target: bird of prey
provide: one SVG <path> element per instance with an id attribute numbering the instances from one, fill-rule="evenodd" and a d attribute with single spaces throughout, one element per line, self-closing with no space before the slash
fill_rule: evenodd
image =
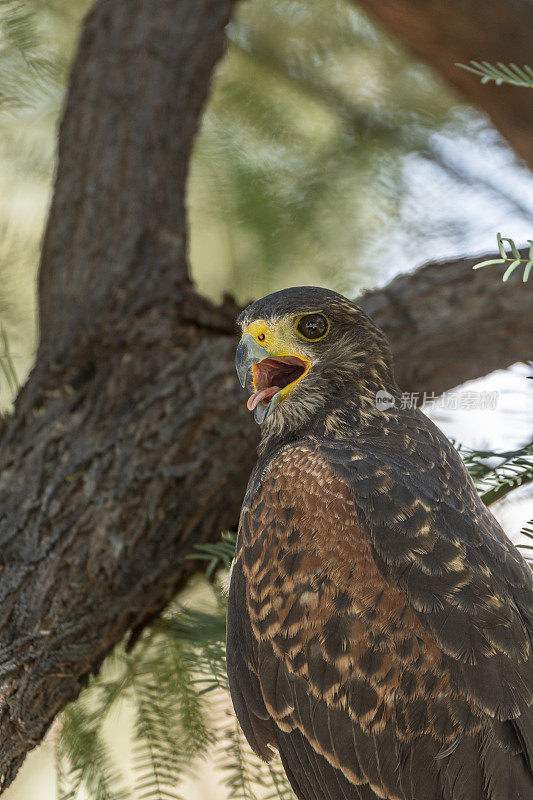
<path id="1" fill-rule="evenodd" d="M 532 800 L 533 796 L 533 599 L 531 570 L 480 500 L 458 454 L 438 428 L 418 408 L 405 408 L 394 380 L 390 349 L 384 334 L 357 306 L 337 293 L 314 287 L 299 287 L 276 292 L 250 305 L 238 318 L 243 332 L 236 354 L 236 369 L 243 385 L 253 378 L 253 392 L 247 401 L 262 432 L 258 462 L 251 476 L 243 505 L 229 591 L 227 657 L 229 683 L 235 712 L 251 748 L 267 762 L 276 749 L 298 800 Z"/>

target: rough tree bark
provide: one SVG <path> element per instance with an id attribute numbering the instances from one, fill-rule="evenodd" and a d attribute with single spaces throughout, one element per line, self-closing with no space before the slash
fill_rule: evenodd
<path id="1" fill-rule="evenodd" d="M 520 157 L 533 166 L 533 91 L 511 86 L 499 87 L 493 83 L 482 84 L 479 77 L 457 67 L 457 63 L 468 64 L 471 60 L 533 65 L 533 4 L 528 0 L 464 0 L 355 0 L 359 5 L 410 48 L 415 54 L 430 65 L 471 103 L 487 113 L 494 125 Z"/>
<path id="2" fill-rule="evenodd" d="M 35 367 L 16 402 L 14 414 L 0 422 L 0 785 L 4 789 L 13 779 L 28 750 L 38 743 L 58 711 L 78 694 L 90 674 L 127 631 L 137 631 L 166 604 L 188 577 L 193 565 L 184 559 L 195 543 L 217 539 L 222 529 L 235 525 L 257 435 L 233 372 L 235 306 L 230 299 L 217 308 L 194 292 L 187 273 L 184 195 L 187 162 L 211 72 L 224 47 L 223 29 L 230 15 L 233 0 L 99 0 L 85 25 L 60 134 L 59 166 L 40 270 L 40 342 Z M 517 280 L 502 286 L 492 273 L 472 273 L 467 261 L 429 266 L 361 299 L 394 340 L 399 381 L 407 390 L 439 390 L 526 357 L 533 332 L 531 297 Z"/>
<path id="3" fill-rule="evenodd" d="M 477 272 L 471 271 L 474 264 L 498 254 L 473 258 L 461 258 L 451 261 L 440 261 L 424 266 L 414 273 L 398 276 L 384 289 L 367 293 L 357 301 L 384 330 L 391 341 L 399 386 L 408 391 L 425 391 L 440 393 L 466 381 L 532 357 L 533 327 L 533 297 L 517 273 L 512 285 L 501 283 L 497 268 L 485 268 Z M 522 250 L 521 257 L 527 258 L 527 250 Z"/>

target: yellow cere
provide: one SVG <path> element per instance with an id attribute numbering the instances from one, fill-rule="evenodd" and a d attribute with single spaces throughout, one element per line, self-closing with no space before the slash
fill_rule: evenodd
<path id="1" fill-rule="evenodd" d="M 252 322 L 247 326 L 242 335 L 250 334 L 261 346 L 265 348 L 271 357 L 294 356 L 308 360 L 304 351 L 301 347 L 302 342 L 295 332 L 294 321 L 289 317 L 285 317 L 278 320 L 274 323 L 268 323 L 264 320 L 259 319 Z"/>
<path id="2" fill-rule="evenodd" d="M 273 331 L 269 329 L 267 323 L 263 320 L 255 320 L 247 326 L 242 335 L 250 334 L 261 345 L 268 349 L 267 342 L 272 340 L 273 336 Z"/>

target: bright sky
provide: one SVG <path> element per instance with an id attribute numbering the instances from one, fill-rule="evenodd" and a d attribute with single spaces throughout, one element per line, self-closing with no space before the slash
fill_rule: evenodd
<path id="1" fill-rule="evenodd" d="M 440 163 L 431 162 L 417 153 L 404 161 L 405 189 L 400 223 L 396 230 L 383 232 L 384 255 L 380 251 L 380 263 L 391 265 L 388 273 L 380 275 L 380 285 L 387 284 L 397 273 L 410 271 L 428 261 L 494 251 L 496 247 L 496 233 L 511 237 L 520 247 L 533 237 L 533 173 L 518 163 L 512 152 L 480 115 L 470 118 L 473 112 L 465 111 L 471 131 L 470 135 L 452 127 L 432 137 L 432 148 Z M 495 372 L 481 379 L 463 384 L 454 393 L 497 393 L 496 407 L 463 409 L 437 408 L 424 410 L 445 433 L 457 443 L 473 449 L 513 450 L 533 441 L 533 378 L 533 342 L 531 342 L 531 362 Z M 533 486 L 512 493 L 507 500 L 491 508 L 507 532 L 515 541 L 523 524 L 533 517 Z M 497 266 L 493 268 L 494 281 L 501 280 L 502 272 Z M 533 273 L 523 290 L 533 292 Z M 522 273 L 518 269 L 510 280 L 522 281 Z"/>

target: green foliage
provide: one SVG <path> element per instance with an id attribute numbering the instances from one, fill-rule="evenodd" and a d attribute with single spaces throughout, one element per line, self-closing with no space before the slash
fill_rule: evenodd
<path id="1" fill-rule="evenodd" d="M 522 448 L 512 451 L 502 452 L 459 449 L 484 504 L 489 506 L 499 501 L 513 491 L 529 484 L 533 483 L 533 442 Z M 531 540 L 531 544 L 519 543 L 518 548 L 524 551 L 524 557 L 533 566 L 533 558 L 530 551 L 533 551 L 533 519 L 521 529 L 521 536 Z"/>
<path id="2" fill-rule="evenodd" d="M 0 7 L 0 110 L 17 109 L 34 107 L 43 95 L 49 93 L 54 85 L 60 80 L 60 73 L 57 62 L 52 52 L 43 41 L 43 37 L 39 28 L 39 15 L 36 4 L 19 0 L 3 0 Z"/>
<path id="3" fill-rule="evenodd" d="M 222 742 L 223 750 L 217 761 L 219 767 L 225 775 L 224 783 L 229 791 L 229 797 L 241 800 L 256 800 L 254 787 L 262 784 L 259 763 L 254 757 L 252 752 L 243 740 L 236 717 L 232 717 L 232 724 L 225 730 Z"/>
<path id="4" fill-rule="evenodd" d="M 184 603 L 175 603 L 147 629 L 132 653 L 121 647 L 107 659 L 101 674 L 93 680 L 77 702 L 69 706 L 63 714 L 58 753 L 60 800 L 76 800 L 86 795 L 92 800 L 174 800 L 181 797 L 180 786 L 183 778 L 198 771 L 200 760 L 210 754 L 218 765 L 229 796 L 238 800 L 294 800 L 280 761 L 267 766 L 250 751 L 232 711 L 228 693 L 225 658 L 226 598 L 218 583 L 209 585 L 203 577 L 193 589 L 194 608 Z M 106 726 L 116 710 L 125 704 L 133 711 L 130 757 L 133 780 L 128 787 L 125 775 L 119 771 L 106 735 Z M 207 555 L 205 546 L 199 549 L 201 557 L 208 556 L 212 575 L 216 566 L 227 565 L 229 549 L 234 550 L 235 538 L 227 534 L 221 542 L 210 547 Z"/>
<path id="5" fill-rule="evenodd" d="M 220 542 L 213 544 L 200 544 L 196 546 L 194 554 L 190 554 L 187 558 L 196 561 L 206 561 L 205 572 L 207 578 L 210 578 L 218 568 L 222 567 L 229 571 L 235 550 L 235 537 L 230 533 L 224 533 Z"/>
<path id="6" fill-rule="evenodd" d="M 68 73 L 79 20 L 89 5 L 89 0 L 71 0 L 66 4 L 60 0 L 1 0 L 0 5 L 0 111 L 20 112 L 46 106 L 59 108 Z"/>
<path id="7" fill-rule="evenodd" d="M 533 88 L 533 69 L 525 64 L 522 68 L 513 63 L 506 65 L 501 62 L 493 65 L 485 61 L 481 62 L 471 61 L 469 65 L 456 64 L 460 67 L 480 76 L 482 84 L 493 80 L 498 85 L 504 83 L 522 87 Z M 516 268 L 524 264 L 523 282 L 527 282 L 533 265 L 533 240 L 527 240 L 530 245 L 528 258 L 522 258 L 512 238 L 503 238 L 498 232 L 497 242 L 501 258 L 488 260 L 475 264 L 472 269 L 478 269 L 486 266 L 508 264 L 502 278 L 503 283 L 507 281 Z M 507 253 L 505 247 L 506 241 L 511 250 L 511 258 Z"/>
<path id="8" fill-rule="evenodd" d="M 533 88 L 533 69 L 529 66 L 525 65 L 520 67 L 513 63 L 507 65 L 498 61 L 496 65 L 486 61 L 479 62 L 477 61 L 470 61 L 468 65 L 458 63 L 457 66 L 469 71 L 481 77 L 481 82 L 484 83 L 494 81 L 498 86 L 504 83 L 516 86 Z"/>
<path id="9" fill-rule="evenodd" d="M 527 282 L 533 265 L 533 240 L 527 240 L 530 247 L 527 259 L 522 257 L 513 239 L 509 238 L 503 238 L 499 232 L 497 235 L 497 242 L 500 255 L 500 259 L 492 259 L 481 262 L 474 265 L 472 269 L 476 270 L 486 266 L 506 264 L 507 266 L 502 278 L 503 283 L 507 281 L 511 275 L 519 266 L 524 265 L 523 282 Z M 507 255 L 505 243 L 507 243 L 511 251 L 511 255 Z"/>
<path id="10" fill-rule="evenodd" d="M 242 300 L 265 293 L 288 283 L 319 283 L 353 291 L 354 277 L 366 276 L 373 259 L 370 245 L 398 220 L 404 191 L 403 158 L 415 150 L 428 152 L 433 131 L 454 119 L 454 100 L 421 66 L 414 64 L 365 18 L 352 4 L 338 0 L 254 0 L 239 5 L 228 33 L 228 55 L 218 68 L 212 94 L 195 147 L 189 191 L 192 226 L 191 250 L 193 265 L 201 263 L 200 288 L 210 294 L 230 287 Z"/>
<path id="11" fill-rule="evenodd" d="M 9 333 L 13 360 L 22 379 L 31 366 L 35 342 L 35 275 L 39 259 L 42 231 L 48 206 L 53 176 L 56 141 L 56 126 L 79 29 L 79 22 L 91 0 L 13 0 L 0 0 L 0 194 L 3 201 L 0 206 L 0 317 Z M 0 375 L 0 407 L 7 408 L 14 393 L 3 368 Z"/>
<path id="12" fill-rule="evenodd" d="M 460 451 L 485 505 L 489 506 L 500 500 L 512 491 L 533 482 L 533 443 L 514 451 L 503 452 L 471 450 L 461 449 Z"/>
<path id="13" fill-rule="evenodd" d="M 125 795 L 120 789 L 116 788 L 120 778 L 106 744 L 101 734 L 98 716 L 88 710 L 83 699 L 69 706 L 62 715 L 61 739 L 58 750 L 60 769 L 58 785 L 60 800 L 75 800 L 79 787 L 83 786 L 92 800 L 121 800 Z"/>

